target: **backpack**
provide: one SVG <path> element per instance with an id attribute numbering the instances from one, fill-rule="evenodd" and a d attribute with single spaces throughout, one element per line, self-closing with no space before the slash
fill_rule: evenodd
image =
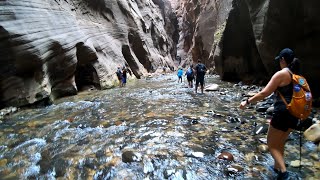
<path id="1" fill-rule="evenodd" d="M 192 77 L 193 76 L 193 72 L 191 68 L 189 68 L 186 73 L 187 77 Z"/>
<path id="2" fill-rule="evenodd" d="M 204 64 L 198 64 L 197 70 L 197 74 L 205 75 L 204 74 L 206 73 L 205 69 L 206 69 Z"/>
<path id="3" fill-rule="evenodd" d="M 290 113 L 292 115 L 300 120 L 304 120 L 307 119 L 311 112 L 312 108 L 312 95 L 308 84 L 305 78 L 302 76 L 295 74 L 293 74 L 289 69 L 289 71 L 292 76 L 293 89 L 293 93 L 292 98 L 289 104 L 286 101 L 280 92 L 278 92 L 282 100 L 286 106 L 286 107 Z"/>
<path id="4" fill-rule="evenodd" d="M 118 69 L 116 72 L 116 74 L 118 77 L 121 76 L 122 73 L 121 70 Z"/>

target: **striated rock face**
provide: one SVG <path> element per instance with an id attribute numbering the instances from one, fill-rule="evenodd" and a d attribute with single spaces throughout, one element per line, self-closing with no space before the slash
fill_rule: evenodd
<path id="1" fill-rule="evenodd" d="M 280 50 L 286 47 L 293 49 L 297 56 L 302 62 L 302 73 L 307 79 L 314 95 L 319 97 L 320 93 L 319 79 L 320 75 L 320 62 L 316 61 L 318 57 L 317 50 L 320 45 L 319 24 L 320 24 L 319 13 L 317 10 L 320 5 L 320 1 L 313 0 L 309 1 L 287 0 L 280 1 L 274 0 L 218 0 L 214 1 L 206 0 L 200 1 L 182 0 L 178 10 L 182 19 L 180 26 L 181 30 L 179 45 L 183 44 L 184 50 L 178 53 L 192 55 L 191 60 L 195 61 L 197 58 L 201 57 L 207 66 L 215 68 L 215 72 L 219 74 L 223 80 L 240 81 L 259 83 L 264 83 L 268 81 L 273 73 L 279 69 L 278 64 L 274 62 L 274 58 Z"/>
<path id="2" fill-rule="evenodd" d="M 177 20 L 169 2 L 161 0 L 35 0 L 19 1 L 15 0 L 0 1 L 1 14 L 0 22 L 0 106 L 19 106 L 29 104 L 50 97 L 54 99 L 65 96 L 77 94 L 78 91 L 89 87 L 93 87 L 98 89 L 111 87 L 116 81 L 115 71 L 118 66 L 126 66 L 129 70 L 130 78 L 138 78 L 163 66 L 174 67 L 172 57 L 176 57 L 176 45 L 178 38 L 176 24 Z"/>
<path id="3" fill-rule="evenodd" d="M 181 65 L 185 66 L 193 62 L 197 62 L 198 59 L 201 59 L 207 66 L 214 67 L 214 62 L 212 58 L 210 58 L 210 54 L 216 42 L 214 41 L 220 40 L 221 36 L 221 27 L 224 27 L 229 10 L 231 7 L 232 0 L 216 1 L 204 0 L 200 1 L 186 0 L 181 0 L 177 6 L 178 22 L 179 20 L 180 37 L 178 45 L 178 56 L 181 57 Z"/>

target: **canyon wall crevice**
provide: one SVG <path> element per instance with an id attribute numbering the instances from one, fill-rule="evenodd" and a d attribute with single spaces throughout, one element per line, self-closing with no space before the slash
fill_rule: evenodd
<path id="1" fill-rule="evenodd" d="M 302 73 L 307 79 L 315 96 L 319 97 L 320 93 L 319 81 L 320 71 L 318 71 L 320 64 L 317 60 L 317 50 L 320 45 L 320 21 L 318 17 L 319 13 L 316 9 L 320 7 L 320 2 L 313 0 L 310 1 L 288 0 L 279 1 L 275 0 L 263 0 L 259 1 L 251 0 L 218 0 L 214 1 L 206 0 L 199 1 L 183 0 L 177 6 L 179 26 L 181 30 L 178 45 L 178 56 L 183 57 L 180 65 L 185 66 L 191 63 L 195 63 L 199 58 L 214 72 L 220 75 L 223 80 L 232 81 L 242 81 L 249 83 L 265 84 L 271 77 L 273 73 L 279 69 L 279 65 L 273 60 L 282 48 L 288 47 L 294 50 L 295 54 L 302 62 Z"/>

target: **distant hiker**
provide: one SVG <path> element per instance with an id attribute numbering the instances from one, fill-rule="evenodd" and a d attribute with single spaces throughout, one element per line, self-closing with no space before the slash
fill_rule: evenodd
<path id="1" fill-rule="evenodd" d="M 191 64 L 189 68 L 187 69 L 186 73 L 188 84 L 188 86 L 189 88 L 193 88 L 194 72 L 193 69 L 193 65 Z"/>
<path id="2" fill-rule="evenodd" d="M 176 58 L 179 63 L 180 65 L 181 63 L 181 58 L 182 57 L 178 56 Z"/>
<path id="3" fill-rule="evenodd" d="M 284 158 L 284 149 L 286 141 L 290 133 L 294 129 L 296 129 L 299 121 L 297 118 L 290 114 L 286 107 L 286 106 L 279 94 L 281 93 L 285 100 L 288 102 L 292 99 L 293 89 L 292 74 L 299 74 L 300 68 L 299 70 L 300 61 L 296 58 L 294 58 L 294 54 L 292 50 L 288 48 L 284 48 L 280 53 L 275 59 L 275 62 L 280 64 L 281 70 L 277 71 L 272 77 L 264 89 L 252 97 L 240 103 L 240 109 L 244 109 L 246 105 L 262 100 L 269 95 L 274 92 L 279 92 L 275 93 L 276 97 L 274 104 L 274 110 L 272 118 L 270 123 L 268 132 L 267 137 L 267 143 L 270 152 L 274 160 L 274 164 L 273 168 L 275 172 L 278 172 L 278 176 L 277 179 L 289 179 L 289 174 L 287 171 Z"/>
<path id="4" fill-rule="evenodd" d="M 204 85 L 204 79 L 206 71 L 206 66 L 203 64 L 202 64 L 200 59 L 199 58 L 198 63 L 195 68 L 196 73 L 194 74 L 196 74 L 196 78 L 195 93 L 197 93 L 197 89 L 200 82 L 201 89 L 201 93 L 203 93 Z"/>
<path id="5" fill-rule="evenodd" d="M 117 77 L 119 81 L 119 85 L 121 88 L 122 84 L 122 72 L 120 68 L 121 67 L 118 67 L 116 73 Z"/>
<path id="6" fill-rule="evenodd" d="M 177 73 L 178 79 L 178 83 L 180 80 L 181 84 L 182 82 L 183 71 L 181 67 L 179 67 L 179 69 Z"/>
<path id="7" fill-rule="evenodd" d="M 122 72 L 122 86 L 125 86 L 126 85 L 127 77 L 127 71 L 126 67 L 123 67 Z"/>

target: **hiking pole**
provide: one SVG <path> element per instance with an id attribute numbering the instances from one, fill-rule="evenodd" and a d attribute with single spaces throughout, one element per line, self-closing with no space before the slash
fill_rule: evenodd
<path id="1" fill-rule="evenodd" d="M 302 161 L 302 130 L 300 124 L 300 119 L 298 122 L 298 128 L 300 125 L 299 132 L 300 143 L 299 152 L 300 150 L 299 155 L 300 156 L 299 159 L 300 162 L 299 167 L 299 171 L 301 171 Z"/>

